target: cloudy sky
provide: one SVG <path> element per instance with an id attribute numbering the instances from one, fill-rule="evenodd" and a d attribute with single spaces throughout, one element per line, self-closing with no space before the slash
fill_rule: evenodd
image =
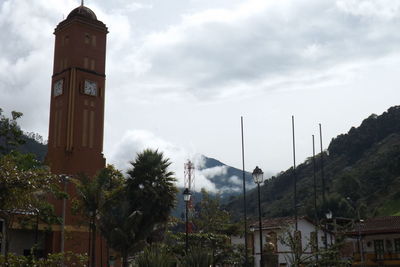
<path id="1" fill-rule="evenodd" d="M 246 169 L 251 170 L 258 164 L 264 171 L 277 172 L 286 169 L 292 164 L 291 137 L 291 115 L 296 119 L 296 144 L 298 163 L 312 154 L 311 135 L 318 135 L 318 123 L 322 123 L 325 148 L 333 137 L 347 131 L 372 113 L 380 114 L 391 106 L 399 104 L 400 32 L 400 1 L 385 0 L 115 0 L 86 0 L 85 5 L 91 8 L 108 27 L 105 141 L 105 155 L 108 161 L 123 169 L 136 152 L 148 147 L 159 148 L 172 159 L 177 176 L 182 180 L 184 160 L 191 159 L 201 164 L 200 154 L 215 158 L 237 168 L 241 168 L 240 117 L 244 118 Z M 47 138 L 54 39 L 53 30 L 71 10 L 81 3 L 77 0 L 0 0 L 0 107 L 6 111 L 17 110 L 25 113 L 20 125 L 27 131 L 38 132 Z M 206 178 L 209 173 L 199 174 L 198 185 L 213 188 Z"/>

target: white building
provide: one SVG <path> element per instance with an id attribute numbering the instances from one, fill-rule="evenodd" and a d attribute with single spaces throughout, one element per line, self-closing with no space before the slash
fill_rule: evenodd
<path id="1" fill-rule="evenodd" d="M 294 256 L 290 242 L 291 237 L 293 241 L 295 226 L 295 221 L 293 217 L 285 217 L 283 218 L 279 218 L 267 219 L 262 221 L 262 233 L 264 262 L 264 266 L 272 267 L 279 266 L 290 266 Z M 299 217 L 297 221 L 297 238 L 302 241 L 299 249 L 302 259 L 305 259 L 313 257 L 313 252 L 317 249 L 325 247 L 325 234 L 322 229 L 316 230 L 315 224 L 308 217 Z M 259 223 L 257 222 L 250 225 L 253 232 L 253 242 L 254 266 L 260 267 L 260 238 Z M 327 245 L 331 245 L 334 241 L 334 235 L 326 230 L 327 240 Z M 318 244 L 318 248 L 314 245 L 315 243 L 315 233 L 318 233 Z"/>

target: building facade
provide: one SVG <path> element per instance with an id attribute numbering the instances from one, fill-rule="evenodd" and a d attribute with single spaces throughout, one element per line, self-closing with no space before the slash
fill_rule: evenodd
<path id="1" fill-rule="evenodd" d="M 325 244 L 325 232 L 329 247 L 334 241 L 334 235 L 330 232 L 320 229 L 316 229 L 314 222 L 306 217 L 299 217 L 297 221 L 297 227 L 298 231 L 295 235 L 295 221 L 293 217 L 284 217 L 282 218 L 277 218 L 267 219 L 262 221 L 262 230 L 263 250 L 264 266 L 292 266 L 294 255 L 293 248 L 290 243 L 290 237 L 299 239 L 299 251 L 298 255 L 305 261 L 311 259 L 318 248 L 324 248 Z M 251 232 L 253 232 L 253 243 L 254 267 L 260 267 L 260 243 L 258 222 L 251 225 Z M 315 245 L 317 242 L 318 246 Z"/>
<path id="2" fill-rule="evenodd" d="M 353 266 L 400 266 L 400 216 L 387 216 L 383 217 L 370 218 L 355 224 L 353 231 L 347 233 L 349 239 L 353 244 Z"/>

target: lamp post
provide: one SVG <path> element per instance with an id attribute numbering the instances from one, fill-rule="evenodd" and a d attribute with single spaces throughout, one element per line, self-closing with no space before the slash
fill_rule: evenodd
<path id="1" fill-rule="evenodd" d="M 328 221 L 332 220 L 333 216 L 332 212 L 330 210 L 325 214 L 327 221 Z M 327 232 L 328 228 L 327 227 L 327 223 L 325 223 L 325 228 L 324 232 L 325 240 L 325 245 L 326 245 L 325 249 L 327 249 Z M 330 236 L 331 245 L 333 244 L 332 239 L 332 233 Z M 333 231 L 335 234 L 335 224 L 333 227 Z"/>
<path id="2" fill-rule="evenodd" d="M 259 221 L 259 229 L 260 249 L 260 266 L 264 267 L 263 250 L 262 229 L 261 207 L 260 194 L 260 183 L 264 182 L 263 181 L 263 173 L 261 169 L 260 169 L 257 165 L 252 174 L 254 182 L 257 184 L 258 194 L 258 201 Z"/>
<path id="3" fill-rule="evenodd" d="M 185 248 L 186 254 L 188 251 L 188 204 L 190 200 L 191 196 L 191 193 L 188 188 L 186 188 L 183 193 L 183 194 L 185 205 L 186 210 L 185 215 L 186 234 L 185 237 Z"/>

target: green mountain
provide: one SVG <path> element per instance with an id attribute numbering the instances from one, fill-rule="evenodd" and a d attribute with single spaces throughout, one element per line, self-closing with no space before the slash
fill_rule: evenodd
<path id="1" fill-rule="evenodd" d="M 355 217 L 358 209 L 363 217 L 400 214 L 400 106 L 394 106 L 379 116 L 374 114 L 365 119 L 358 128 L 352 127 L 348 133 L 339 135 L 331 141 L 327 150 L 323 154 L 324 175 L 326 184 L 325 191 L 326 200 L 323 208 L 321 169 L 321 153 L 316 156 L 317 197 L 319 219 L 329 210 L 337 217 Z M 294 216 L 294 184 L 293 167 L 267 180 L 261 188 L 261 197 L 263 217 Z M 309 158 L 296 168 L 298 214 L 314 216 L 313 159 Z M 243 214 L 243 199 L 240 195 L 225 206 L 238 218 Z M 247 208 L 249 216 L 255 216 L 258 211 L 256 190 L 252 190 L 247 195 Z"/>
<path id="2" fill-rule="evenodd" d="M 213 158 L 209 158 L 205 156 L 203 156 L 205 163 L 198 171 L 203 172 L 215 168 L 222 168 L 224 171 L 221 173 L 213 176 L 207 177 L 215 186 L 220 195 L 222 199 L 226 199 L 232 196 L 238 195 L 242 193 L 243 187 L 243 174 L 242 170 L 229 166 Z M 245 171 L 245 178 L 246 188 L 253 188 L 254 185 L 251 173 Z"/>
<path id="3" fill-rule="evenodd" d="M 226 203 L 235 196 L 240 195 L 243 191 L 243 184 L 242 179 L 243 175 L 242 170 L 229 166 L 215 159 L 202 156 L 204 164 L 196 170 L 195 176 L 196 175 L 202 174 L 215 185 L 216 190 L 221 198 L 221 202 Z M 185 206 L 182 193 L 185 188 L 179 188 L 179 191 L 177 195 L 177 205 L 172 214 L 173 216 L 178 217 L 182 216 Z M 246 189 L 254 187 L 251 174 L 245 171 L 245 175 Z M 193 192 L 194 202 L 196 203 L 200 201 L 202 196 L 200 192 Z M 219 170 L 218 172 L 214 172 L 215 168 Z M 199 190 L 202 188 L 197 188 L 195 189 Z M 216 192 L 210 192 L 212 194 Z"/>

